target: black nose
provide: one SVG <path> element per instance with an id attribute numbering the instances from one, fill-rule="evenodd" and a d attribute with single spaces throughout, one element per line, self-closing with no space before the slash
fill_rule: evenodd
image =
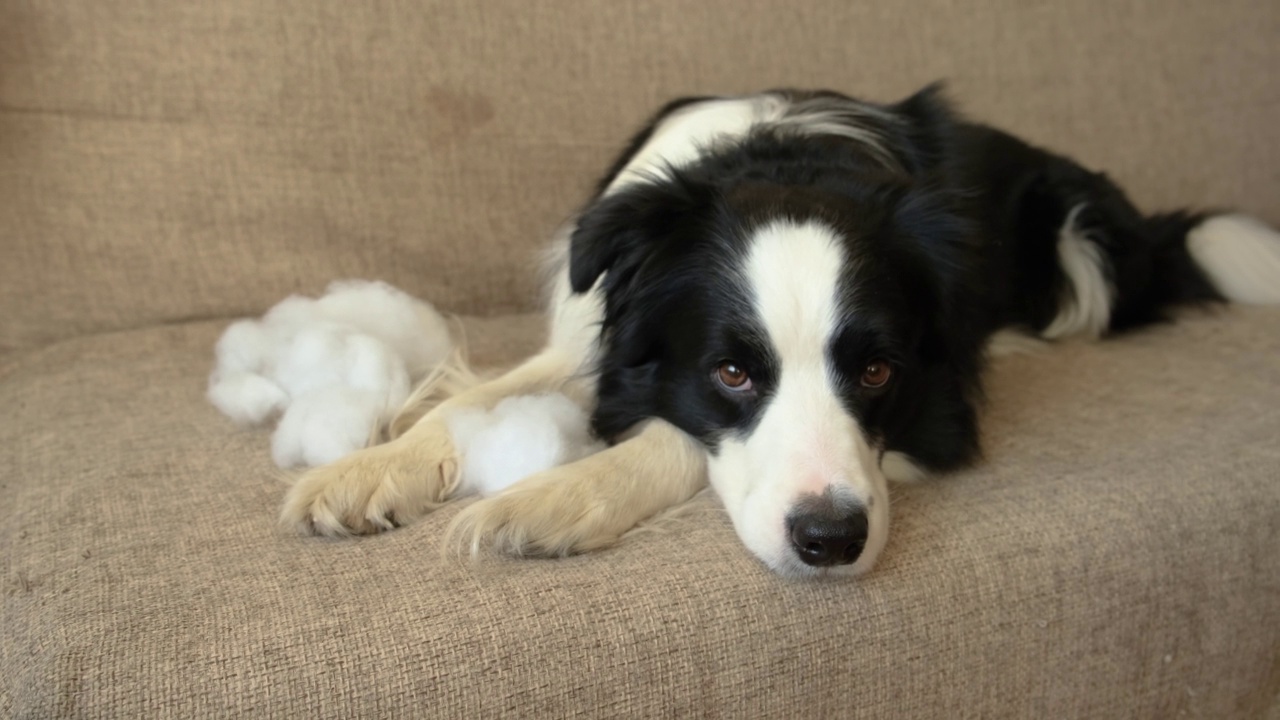
<path id="1" fill-rule="evenodd" d="M 857 560 L 865 545 L 868 533 L 868 520 L 865 511 L 860 507 L 837 515 L 827 512 L 801 514 L 794 517 L 790 533 L 791 541 L 796 552 L 804 563 L 815 566 L 827 566 L 849 564 Z"/>

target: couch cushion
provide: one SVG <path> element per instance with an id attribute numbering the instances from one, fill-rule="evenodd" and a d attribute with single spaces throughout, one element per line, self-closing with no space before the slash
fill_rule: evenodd
<path id="1" fill-rule="evenodd" d="M 196 323 L 70 340 L 12 360 L 0 380 L 0 483 L 4 634 L 0 642 L 0 715 L 23 717 L 237 716 L 250 713 L 313 717 L 393 716 L 1068 717 L 1222 717 L 1258 714 L 1280 690 L 1280 616 L 1275 605 L 1280 582 L 1280 312 L 1238 309 L 1095 346 L 1071 345 L 1000 361 L 992 371 L 984 464 L 949 478 L 894 490 L 894 529 L 882 565 L 863 582 L 791 583 L 769 574 L 740 546 L 713 497 L 698 496 L 686 514 L 605 552 L 557 561 L 486 559 L 475 565 L 440 558 L 437 541 L 454 508 L 388 535 L 340 542 L 297 536 L 275 524 L 283 489 L 269 461 L 267 431 L 237 429 L 202 398 L 218 323 Z M 536 346 L 541 321 L 518 316 L 467 324 L 477 362 L 507 363 Z"/>
<path id="2" fill-rule="evenodd" d="M 973 113 L 1110 171 L 1150 207 L 1188 204 L 1235 205 L 1280 222 L 1276 110 L 1280 88 L 1268 69 L 1280 66 L 1275 6 L 1255 0 L 1164 3 L 1143 0 L 1028 3 L 1023 0 L 805 0 L 648 0 L 642 3 L 499 0 L 315 0 L 296 4 L 242 0 L 191 2 L 61 0 L 0 3 L 0 309 L 0 348 L 31 346 L 71 335 L 182 320 L 260 313 L 290 291 L 317 292 L 333 277 L 381 278 L 457 313 L 531 309 L 538 293 L 529 261 L 554 226 L 574 209 L 638 123 L 660 103 L 678 94 L 735 93 L 775 86 L 827 86 L 890 101 L 940 77 L 953 79 L 955 93 Z"/>

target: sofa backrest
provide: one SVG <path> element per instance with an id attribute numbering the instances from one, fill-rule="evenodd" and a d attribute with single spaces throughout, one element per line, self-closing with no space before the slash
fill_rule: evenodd
<path id="1" fill-rule="evenodd" d="M 318 292 L 331 278 L 382 278 L 453 312 L 492 313 L 534 307 L 539 296 L 531 264 L 544 237 L 577 206 L 636 125 L 662 100 L 682 94 L 736 93 L 778 86 L 827 86 L 872 99 L 894 100 L 935 79 L 946 78 L 964 110 L 1109 171 L 1146 207 L 1225 203 L 1280 221 L 1280 82 L 1280 7 L 1255 0 L 1080 0 L 1046 3 L 1017 0 L 660 0 L 592 2 L 568 0 L 370 0 L 155 2 L 151 0 L 62 0 L 0 3 L 0 350 L 29 347 L 80 334 L 190 319 L 257 314 L 290 292 Z"/>

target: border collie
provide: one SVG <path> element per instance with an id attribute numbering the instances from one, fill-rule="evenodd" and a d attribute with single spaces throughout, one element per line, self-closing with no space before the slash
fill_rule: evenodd
<path id="1" fill-rule="evenodd" d="M 458 408 L 490 408 L 507 396 L 561 391 L 585 410 L 608 449 L 531 477 L 461 510 L 450 529 L 476 552 L 483 546 L 514 554 L 557 556 L 604 547 L 653 514 L 687 500 L 710 480 L 744 545 L 771 569 L 785 576 L 856 575 L 870 570 L 885 546 L 890 520 L 888 481 L 913 479 L 963 466 L 978 454 L 978 402 L 987 344 L 998 331 L 1013 330 L 1049 340 L 1076 335 L 1095 338 L 1162 320 L 1173 305 L 1228 301 L 1280 304 L 1280 234 L 1246 216 L 1184 212 L 1143 216 L 1108 178 L 1002 132 L 960 119 L 935 86 L 893 105 L 873 104 L 833 92 L 782 90 L 747 96 L 682 98 L 663 107 L 620 155 L 580 214 L 557 235 L 546 348 L 507 374 L 452 395 L 395 439 L 309 472 L 289 491 L 283 517 L 308 531 L 328 535 L 376 532 L 409 521 L 446 501 L 458 486 L 460 462 L 445 419 Z"/>

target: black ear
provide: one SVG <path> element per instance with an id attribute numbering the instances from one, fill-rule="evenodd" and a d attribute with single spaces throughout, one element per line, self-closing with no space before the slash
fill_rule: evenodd
<path id="1" fill-rule="evenodd" d="M 575 293 L 583 293 L 589 290 L 600 276 L 613 267 L 621 255 L 632 253 L 644 240 L 638 226 L 628 221 L 635 213 L 631 207 L 633 194 L 627 190 L 596 202 L 579 217 L 570 241 L 569 268 L 571 287 Z"/>
<path id="2" fill-rule="evenodd" d="M 961 467 L 977 458 L 980 453 L 978 426 L 975 403 L 979 398 L 976 374 L 957 373 L 953 367 L 940 363 L 924 368 L 912 385 L 912 397 L 903 399 L 914 406 L 897 426 L 886 428 L 885 449 L 906 453 L 919 465 L 932 471 L 945 471 Z"/>
<path id="3" fill-rule="evenodd" d="M 931 122 L 950 120 L 953 113 L 950 102 L 947 97 L 946 81 L 938 80 L 929 84 L 897 104 L 896 109 L 901 113 L 920 120 Z"/>
<path id="4" fill-rule="evenodd" d="M 688 227 L 690 220 L 698 209 L 704 207 L 711 197 L 711 188 L 686 179 L 673 170 L 668 170 L 665 176 L 654 182 L 645 182 L 619 189 L 597 201 L 580 216 L 570 244 L 569 271 L 572 289 L 579 294 L 588 291 L 605 272 L 614 273 L 608 285 L 615 287 L 624 279 L 634 274 L 647 257 L 662 250 Z"/>
<path id="5" fill-rule="evenodd" d="M 946 155 L 959 119 L 946 95 L 944 82 L 938 81 L 927 86 L 894 106 L 893 111 L 909 120 L 907 135 L 911 148 L 910 155 L 917 171 L 930 169 L 938 165 Z"/>

